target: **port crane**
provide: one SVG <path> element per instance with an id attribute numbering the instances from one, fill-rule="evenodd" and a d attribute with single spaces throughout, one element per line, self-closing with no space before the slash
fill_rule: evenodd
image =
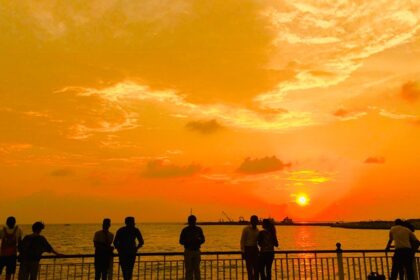
<path id="1" fill-rule="evenodd" d="M 233 219 L 232 219 L 228 216 L 226 212 L 222 211 L 222 215 L 226 218 L 228 222 L 233 222 Z"/>

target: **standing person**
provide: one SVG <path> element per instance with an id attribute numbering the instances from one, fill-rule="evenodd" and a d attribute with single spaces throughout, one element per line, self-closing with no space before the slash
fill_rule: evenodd
<path id="1" fill-rule="evenodd" d="M 258 275 L 258 259 L 259 252 L 257 244 L 259 231 L 257 227 L 259 221 L 257 216 L 253 215 L 250 219 L 250 225 L 245 227 L 242 232 L 240 243 L 242 254 L 243 259 L 245 259 L 248 277 L 248 280 L 258 280 L 259 276 Z"/>
<path id="2" fill-rule="evenodd" d="M 22 239 L 23 233 L 20 227 L 17 226 L 15 217 L 7 217 L 6 224 L 0 231 L 1 246 L 0 249 L 0 277 L 2 273 L 5 266 L 6 268 L 6 280 L 10 280 L 15 273 L 16 269 L 17 253 L 17 249 Z"/>
<path id="3" fill-rule="evenodd" d="M 18 279 L 21 280 L 36 280 L 38 275 L 39 264 L 41 256 L 44 252 L 49 252 L 59 256 L 63 255 L 54 250 L 45 237 L 41 235 L 41 231 L 45 228 L 44 224 L 41 222 L 35 222 L 32 226 L 33 233 L 25 236 L 19 246 L 19 251 L 20 253 L 19 257 L 20 265 Z"/>
<path id="4" fill-rule="evenodd" d="M 136 256 L 138 249 L 144 245 L 144 241 L 139 229 L 135 227 L 135 217 L 126 217 L 125 222 L 126 226 L 121 228 L 117 231 L 115 236 L 114 245 L 118 252 L 119 256 L 119 260 L 123 275 L 123 280 L 131 280 L 133 272 Z"/>
<path id="5" fill-rule="evenodd" d="M 389 236 L 389 240 L 385 249 L 385 250 L 389 250 L 391 246 L 392 242 L 394 242 L 395 252 L 393 258 L 393 263 L 391 273 L 390 280 L 396 280 L 400 273 L 400 280 L 404 273 L 404 268 L 407 274 L 407 280 L 414 280 L 414 275 L 412 263 L 413 263 L 412 245 L 410 244 L 413 242 L 418 242 L 417 238 L 411 230 L 406 227 L 401 219 L 397 219 L 394 226 L 390 228 Z"/>
<path id="6" fill-rule="evenodd" d="M 267 219 L 263 219 L 262 226 L 263 230 L 259 232 L 258 239 L 258 244 L 260 247 L 260 265 L 259 267 L 261 276 L 261 280 L 271 280 L 271 273 L 272 265 L 274 258 L 274 247 L 278 247 L 278 243 L 275 226 L 271 220 Z"/>
<path id="7" fill-rule="evenodd" d="M 110 219 L 107 218 L 103 220 L 102 230 L 96 232 L 93 239 L 95 250 L 95 257 L 94 261 L 95 271 L 95 280 L 107 280 L 108 272 L 112 263 L 113 251 L 112 243 L 114 238 L 114 236 L 109 230 L 111 223 Z"/>
<path id="8" fill-rule="evenodd" d="M 188 218 L 188 226 L 183 229 L 180 235 L 179 243 L 185 247 L 184 256 L 184 261 L 186 274 L 185 279 L 188 280 L 200 280 L 200 263 L 201 259 L 200 250 L 201 245 L 205 242 L 205 238 L 202 229 L 196 225 L 197 217 L 191 214 Z"/>

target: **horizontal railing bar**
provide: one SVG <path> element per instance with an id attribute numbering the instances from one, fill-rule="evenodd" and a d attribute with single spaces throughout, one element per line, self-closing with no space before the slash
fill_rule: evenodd
<path id="1" fill-rule="evenodd" d="M 367 250 L 359 250 L 341 250 L 340 251 L 334 250 L 280 250 L 273 252 L 277 255 L 288 254 L 333 254 L 339 252 L 344 254 L 349 253 L 392 253 L 394 250 L 373 249 Z M 94 257 L 94 254 L 70 254 L 61 256 L 50 255 L 42 256 L 42 259 L 59 259 L 82 258 L 90 258 Z M 185 252 L 143 252 L 141 253 L 137 253 L 136 256 L 183 256 Z M 243 253 L 240 251 L 202 251 L 200 255 L 239 255 Z M 114 254 L 114 258 L 118 256 L 118 254 Z"/>

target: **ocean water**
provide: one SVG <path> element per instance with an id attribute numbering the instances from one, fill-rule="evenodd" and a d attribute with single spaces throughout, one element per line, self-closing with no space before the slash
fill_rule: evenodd
<path id="1" fill-rule="evenodd" d="M 388 236 L 388 230 L 373 230 L 347 229 L 318 226 L 276 226 L 280 246 L 278 250 L 334 250 L 337 242 L 341 243 L 343 249 L 383 249 L 386 244 Z M 43 233 L 54 247 L 59 251 L 65 254 L 88 254 L 93 253 L 93 234 L 102 227 L 98 224 L 84 224 L 56 225 L 47 225 Z M 183 251 L 182 246 L 178 244 L 180 232 L 185 225 L 181 224 L 139 224 L 138 226 L 142 233 L 145 243 L 144 247 L 139 251 L 144 252 L 179 252 Z M 210 226 L 202 226 L 206 238 L 206 242 L 202 247 L 202 251 L 235 251 L 239 250 L 239 240 L 243 226 L 218 226 L 212 225 Z M 21 225 L 25 235 L 30 233 L 30 225 Z M 110 230 L 115 233 L 118 228 L 123 225 L 113 224 Z"/>

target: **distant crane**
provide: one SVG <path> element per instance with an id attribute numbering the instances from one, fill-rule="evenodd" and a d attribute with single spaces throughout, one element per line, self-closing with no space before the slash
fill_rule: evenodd
<path id="1" fill-rule="evenodd" d="M 222 211 L 222 215 L 226 218 L 228 222 L 233 222 L 233 218 L 232 220 L 224 211 Z"/>

